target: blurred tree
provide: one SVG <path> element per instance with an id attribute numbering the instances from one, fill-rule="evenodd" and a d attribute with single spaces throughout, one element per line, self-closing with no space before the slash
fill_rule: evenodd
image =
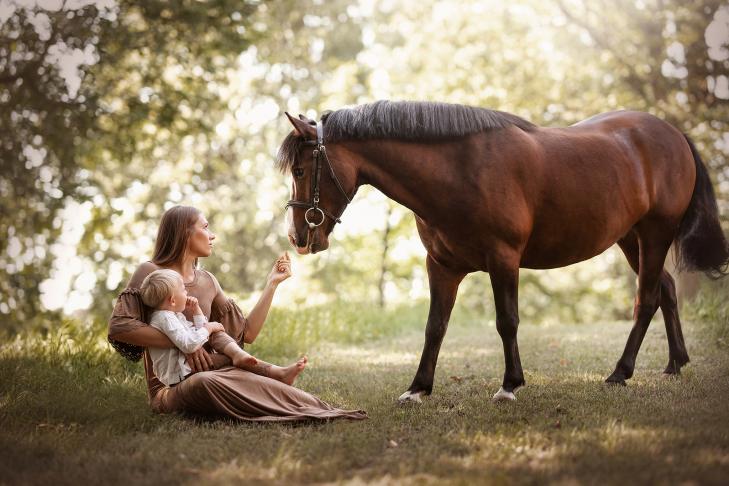
<path id="1" fill-rule="evenodd" d="M 79 86 L 88 64 L 95 62 L 95 45 L 102 30 L 109 22 L 109 13 L 91 5 L 69 10 L 62 7 L 54 11 L 4 3 L 0 28 L 0 208 L 0 311 L 3 327 L 18 326 L 40 314 L 39 285 L 47 275 L 52 259 L 49 247 L 60 234 L 61 223 L 57 216 L 67 197 L 74 197 L 81 183 L 76 156 L 78 148 L 95 123 L 96 95 Z"/>
<path id="2" fill-rule="evenodd" d="M 3 166 L 13 167 L 15 182 L 2 178 L 2 229 L 9 235 L 0 269 L 4 274 L 0 305 L 5 329 L 16 329 L 30 317 L 45 325 L 47 315 L 39 304 L 40 284 L 50 276 L 75 276 L 92 269 L 95 282 L 73 284 L 92 288 L 92 313 L 100 318 L 108 314 L 110 302 L 136 264 L 150 256 L 157 221 L 164 210 L 175 202 L 200 206 L 221 236 L 214 257 L 205 262 L 227 289 L 246 293 L 260 286 L 275 255 L 287 244 L 280 224 L 286 189 L 271 163 L 281 131 L 279 107 L 296 98 L 290 93 L 300 89 L 308 106 L 316 106 L 317 84 L 339 60 L 356 56 L 360 35 L 346 14 L 347 2 L 250 2 L 220 0 L 171 2 L 163 1 L 134 1 L 43 4 L 11 4 L 3 13 L 12 63 L 2 65 L 0 81 L 7 87 L 2 97 L 7 151 L 3 153 Z M 80 211 L 67 219 L 82 221 L 83 236 L 75 249 L 80 256 L 78 267 L 51 268 L 52 248 L 64 222 L 59 213 L 66 206 Z M 70 82 L 51 54 L 57 45 L 74 46 L 69 55 L 85 54 L 83 61 L 74 63 Z M 31 267 L 17 263 L 19 253 L 29 262 L 36 256 L 26 248 L 25 235 L 36 235 L 36 252 L 46 257 Z M 32 103 L 43 107 L 43 116 L 60 118 L 59 111 L 64 108 L 63 129 L 38 122 Z M 40 138 L 10 128 L 32 124 L 40 134 L 58 139 L 57 146 L 49 146 Z M 61 172 L 51 183 L 63 186 L 57 191 L 44 190 L 31 168 L 43 177 Z M 38 147 L 26 170 L 20 170 L 24 146 Z M 302 30 L 322 36 L 317 49 L 310 46 L 311 36 L 294 34 Z M 12 81 L 21 75 L 35 79 L 34 84 Z M 46 100 L 55 95 L 67 105 L 51 104 Z M 15 200 L 26 208 L 25 213 L 12 207 Z M 53 207 L 40 207 L 38 201 L 55 202 Z M 16 92 L 29 86 L 28 93 L 24 99 Z M 13 39 L 23 37 L 22 49 Z"/>
<path id="3" fill-rule="evenodd" d="M 198 135 L 202 142 L 226 104 L 214 90 L 226 76 L 226 62 L 231 62 L 264 28 L 247 28 L 256 3 L 222 0 L 169 2 L 161 0 L 140 2 L 45 2 L 42 7 L 34 2 L 3 3 L 0 43 L 0 154 L 1 158 L 0 195 L 3 210 L 0 216 L 0 245 L 3 255 L 0 265 L 0 308 L 6 329 L 42 315 L 39 299 L 39 284 L 50 274 L 51 248 L 61 229 L 60 210 L 71 200 L 93 199 L 94 210 L 82 249 L 95 252 L 97 262 L 109 257 L 121 256 L 108 245 L 121 235 L 113 231 L 123 205 L 112 203 L 137 181 L 147 182 L 155 169 L 159 169 L 162 152 L 171 161 L 184 150 L 183 137 Z M 156 182 L 161 190 L 150 190 L 146 203 L 131 210 L 156 217 L 173 181 L 185 178 L 181 169 Z M 221 157 L 215 157 L 219 165 L 225 163 Z"/>
<path id="4" fill-rule="evenodd" d="M 729 150 L 727 2 L 662 0 L 456 1 L 395 0 L 384 2 L 285 0 L 274 2 L 213 0 L 77 1 L 42 7 L 29 2 L 4 3 L 0 9 L 0 251 L 0 316 L 6 329 L 41 314 L 39 285 L 47 276 L 93 270 L 96 282 L 73 285 L 93 289 L 93 313 L 106 316 L 113 296 L 139 261 L 149 256 L 159 215 L 173 203 L 193 204 L 204 210 L 219 236 L 214 257 L 204 261 L 228 291 L 247 292 L 259 287 L 275 254 L 287 245 L 281 223 L 288 182 L 273 171 L 271 159 L 289 127 L 282 110 L 318 117 L 324 110 L 381 99 L 424 99 L 465 103 L 513 112 L 544 125 L 566 125 L 603 111 L 624 108 L 647 110 L 673 122 L 696 139 L 712 170 L 726 218 L 729 187 L 726 155 Z M 412 217 L 405 208 L 387 203 L 381 225 L 366 234 L 345 234 L 338 226 L 330 252 L 308 259 L 312 280 L 306 296 L 318 291 L 334 297 L 375 301 L 427 294 L 418 287 L 425 277 L 422 253 L 409 248 L 416 235 Z M 630 317 L 633 279 L 619 252 L 611 250 L 593 263 L 554 272 L 524 272 L 521 290 L 525 316 L 536 321 L 548 313 L 560 319 Z M 78 266 L 50 268 L 62 226 L 70 221 L 82 225 Z M 487 275 L 467 279 L 458 301 L 480 312 L 490 312 Z M 364 206 L 379 199 L 375 191 L 361 191 L 357 198 Z"/>

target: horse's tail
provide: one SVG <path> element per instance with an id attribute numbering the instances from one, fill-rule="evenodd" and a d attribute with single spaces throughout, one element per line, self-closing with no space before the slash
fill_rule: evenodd
<path id="1" fill-rule="evenodd" d="M 696 180 L 691 200 L 680 224 L 675 244 L 677 268 L 680 270 L 701 271 L 711 278 L 716 279 L 727 275 L 729 264 L 729 245 L 723 232 L 719 220 L 717 202 L 709 175 L 693 142 L 688 136 L 684 135 L 689 145 L 694 159 L 696 170 Z"/>

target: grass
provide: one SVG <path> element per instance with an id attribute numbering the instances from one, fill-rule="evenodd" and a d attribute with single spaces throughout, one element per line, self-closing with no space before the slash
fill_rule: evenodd
<path id="1" fill-rule="evenodd" d="M 388 338 L 408 329 L 421 329 L 427 317 L 427 305 L 423 303 L 412 305 L 404 305 L 382 309 L 376 306 L 359 303 L 339 302 L 330 304 L 311 306 L 295 310 L 276 308 L 272 309 L 267 319 L 265 332 L 260 335 L 249 349 L 251 353 L 266 356 L 270 359 L 285 359 L 305 353 L 323 341 L 353 344 L 359 344 Z"/>
<path id="2" fill-rule="evenodd" d="M 490 397 L 499 387 L 503 366 L 501 344 L 493 324 L 480 324 L 456 314 L 441 351 L 434 394 L 418 406 L 397 406 L 394 399 L 408 386 L 416 369 L 423 340 L 422 327 L 395 320 L 375 328 L 392 330 L 347 341 L 345 332 L 336 342 L 309 344 L 310 366 L 297 385 L 340 407 L 367 409 L 371 418 L 367 421 L 296 425 L 243 424 L 226 421 L 200 422 L 176 416 L 158 416 L 148 410 L 139 366 L 126 364 L 94 336 L 74 336 L 71 330 L 44 341 L 27 338 L 4 345 L 0 355 L 0 484 L 76 484 L 86 482 L 112 484 L 189 484 L 193 483 L 238 484 L 244 481 L 265 484 L 329 482 L 351 484 L 362 483 L 538 484 L 545 483 L 628 484 L 725 483 L 729 469 L 729 355 L 703 325 L 683 324 L 692 361 L 679 379 L 665 379 L 660 375 L 668 356 L 665 334 L 659 317 L 651 326 L 639 356 L 636 374 L 627 387 L 607 387 L 602 383 L 622 351 L 630 323 L 520 327 L 520 347 L 528 384 L 513 403 L 492 404 Z M 279 355 L 289 348 L 271 344 L 270 353 Z M 265 341 L 256 353 L 267 359 Z M 411 315 L 425 316 L 422 308 Z"/>

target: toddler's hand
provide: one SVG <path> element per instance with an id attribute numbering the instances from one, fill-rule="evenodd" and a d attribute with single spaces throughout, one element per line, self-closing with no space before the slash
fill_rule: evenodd
<path id="1" fill-rule="evenodd" d="M 202 314 L 202 311 L 199 305 L 198 299 L 195 297 L 191 296 L 187 296 L 186 305 L 186 309 L 191 310 L 193 314 Z"/>
<path id="2" fill-rule="evenodd" d="M 194 309 L 198 304 L 198 299 L 195 297 L 191 296 L 187 296 L 186 303 L 186 308 L 190 308 Z"/>

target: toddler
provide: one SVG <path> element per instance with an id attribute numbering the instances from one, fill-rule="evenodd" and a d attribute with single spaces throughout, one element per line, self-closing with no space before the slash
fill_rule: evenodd
<path id="1" fill-rule="evenodd" d="M 194 352 L 209 340 L 213 349 L 229 357 L 236 368 L 252 368 L 259 361 L 240 347 L 233 338 L 226 334 L 223 325 L 217 322 L 208 322 L 195 297 L 188 296 L 181 275 L 172 269 L 160 269 L 149 274 L 144 280 L 141 286 L 141 294 L 144 304 L 154 309 L 149 324 L 164 333 L 176 347 L 172 348 L 149 348 L 155 375 L 166 385 L 174 385 L 185 379 L 192 371 L 186 361 L 185 355 Z M 193 322 L 188 322 L 182 311 L 187 308 L 193 311 Z"/>

